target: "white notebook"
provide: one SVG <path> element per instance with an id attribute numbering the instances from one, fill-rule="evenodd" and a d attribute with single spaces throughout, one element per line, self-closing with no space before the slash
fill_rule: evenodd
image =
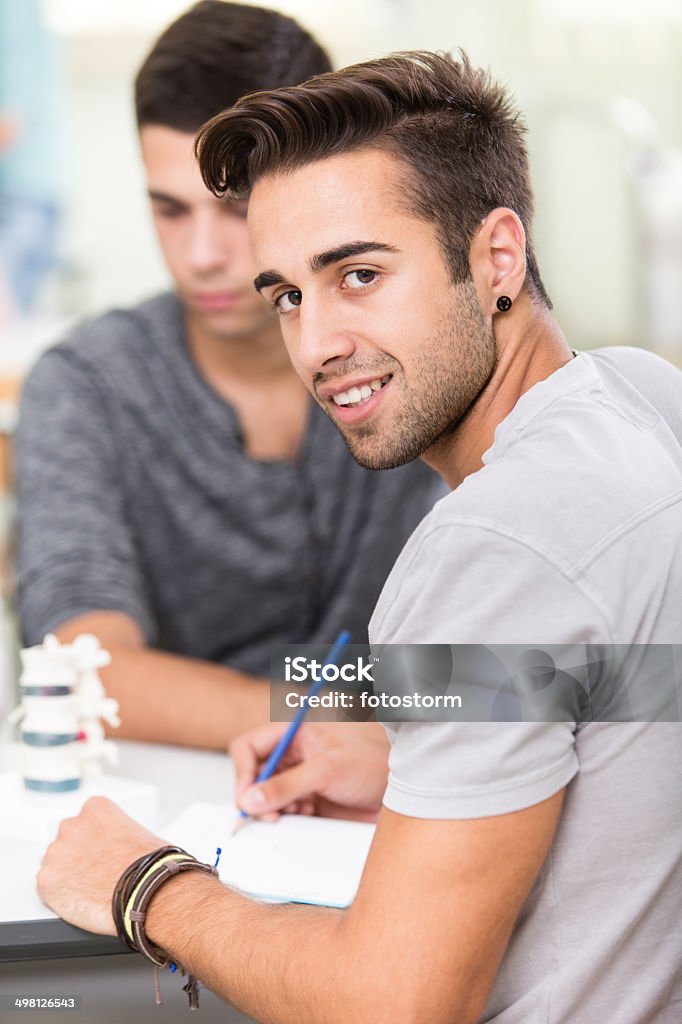
<path id="1" fill-rule="evenodd" d="M 354 899 L 374 832 L 374 824 L 297 815 L 283 815 L 276 824 L 252 820 L 243 826 L 235 836 L 230 836 L 239 812 L 233 806 L 199 802 L 190 806 L 163 831 L 166 840 L 185 849 L 204 862 L 214 864 L 218 845 L 222 850 L 218 867 L 220 880 L 253 897 L 271 901 L 296 902 L 342 908 L 349 906 Z"/>

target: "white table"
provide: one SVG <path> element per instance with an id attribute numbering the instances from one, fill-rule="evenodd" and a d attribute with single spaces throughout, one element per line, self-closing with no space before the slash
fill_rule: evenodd
<path id="1" fill-rule="evenodd" d="M 0 995 L 83 996 L 83 1012 L 60 1010 L 10 1013 L 0 1009 L 0 1019 L 30 1024 L 49 1020 L 104 1024 L 118 1024 L 126 1020 L 136 1024 L 153 1012 L 163 1015 L 163 1024 L 186 1021 L 189 1010 L 180 978 L 164 974 L 162 988 L 165 1006 L 158 1010 L 154 1004 L 152 966 L 130 952 L 115 938 L 96 936 L 66 924 L 41 905 L 35 893 L 35 873 L 43 852 L 40 845 L 22 841 L 21 856 L 17 856 L 16 844 L 4 840 L 0 852 L 0 871 L 11 870 L 17 896 L 28 910 L 23 919 L 7 916 L 0 904 Z M 182 810 L 196 800 L 229 801 L 235 785 L 231 762 L 225 754 L 117 740 L 121 759 L 115 774 L 156 784 L 159 791 L 158 833 Z M 247 1020 L 210 993 L 202 990 L 200 1011 L 202 1021 L 230 1024 Z"/>

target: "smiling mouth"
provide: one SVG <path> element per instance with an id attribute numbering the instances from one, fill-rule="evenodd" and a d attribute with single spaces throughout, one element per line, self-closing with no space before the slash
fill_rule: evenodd
<path id="1" fill-rule="evenodd" d="M 375 393 L 379 391 L 390 381 L 392 374 L 388 374 L 383 377 L 378 378 L 360 387 L 352 387 L 347 391 L 343 391 L 333 395 L 331 399 L 335 405 L 350 408 L 354 408 L 362 405 L 369 401 Z"/>

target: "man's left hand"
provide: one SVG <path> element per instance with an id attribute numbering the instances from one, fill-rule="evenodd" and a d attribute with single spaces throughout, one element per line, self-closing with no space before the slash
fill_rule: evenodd
<path id="1" fill-rule="evenodd" d="M 129 817 L 111 801 L 103 797 L 93 797 L 87 801 L 77 817 L 64 820 L 60 825 L 57 837 L 47 849 L 37 879 L 38 892 L 43 902 L 67 922 L 92 932 L 115 935 L 116 931 L 111 912 L 111 899 L 118 879 L 132 862 L 166 843 Z"/>

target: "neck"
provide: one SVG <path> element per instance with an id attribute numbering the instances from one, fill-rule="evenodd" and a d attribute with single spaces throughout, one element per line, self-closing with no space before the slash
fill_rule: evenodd
<path id="1" fill-rule="evenodd" d="M 494 319 L 494 333 L 498 356 L 492 375 L 479 395 L 453 433 L 441 438 L 422 455 L 423 460 L 440 474 L 453 490 L 469 475 L 482 467 L 482 456 L 492 444 L 496 427 L 512 410 L 522 395 L 538 382 L 544 380 L 571 360 L 572 353 L 558 325 L 548 310 L 536 308 L 524 291 L 514 305 L 513 314 L 502 314 Z"/>
<path id="2" fill-rule="evenodd" d="M 245 335 L 226 336 L 210 330 L 187 313 L 185 322 L 189 348 L 195 362 L 207 380 L 220 389 L 221 381 L 240 381 L 245 384 L 257 381 L 261 384 L 291 376 L 294 372 L 282 340 L 279 324 L 276 320 L 262 329 Z"/>

